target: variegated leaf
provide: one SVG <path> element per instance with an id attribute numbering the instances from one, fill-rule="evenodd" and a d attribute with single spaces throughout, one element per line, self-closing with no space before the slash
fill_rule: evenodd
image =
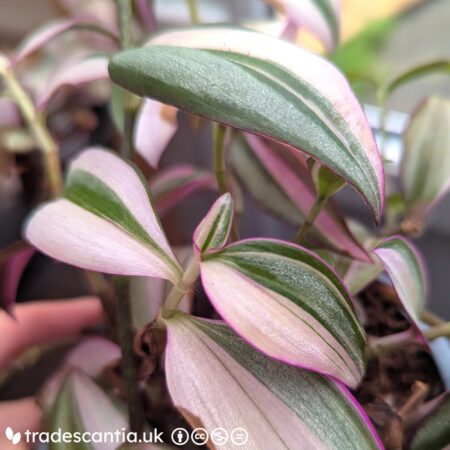
<path id="1" fill-rule="evenodd" d="M 261 450 L 284 449 L 341 449 L 346 450 L 375 449 L 383 447 L 362 409 L 351 395 L 341 384 L 323 376 L 278 362 L 263 355 L 247 344 L 221 322 L 198 319 L 178 313 L 166 321 L 168 332 L 168 345 L 166 350 L 165 367 L 170 394 L 175 404 L 194 427 L 200 423 L 210 432 L 219 427 L 230 433 L 236 428 L 243 428 L 249 437 L 244 448 Z M 226 449 L 243 448 L 230 439 Z"/>
<path id="2" fill-rule="evenodd" d="M 245 139 L 239 138 L 235 139 L 231 148 L 233 167 L 241 182 L 250 194 L 264 209 L 294 226 L 299 227 L 308 215 L 315 201 L 316 195 L 315 187 L 308 170 L 306 157 L 300 153 L 253 135 L 246 134 Z M 314 230 L 321 242 L 338 252 L 359 260 L 367 262 L 371 260 L 364 249 L 354 237 L 348 228 L 334 201 L 329 201 L 322 210 L 314 224 Z"/>
<path id="3" fill-rule="evenodd" d="M 340 0 L 267 0 L 272 4 L 282 13 L 286 16 L 289 23 L 297 28 L 304 28 L 316 36 L 325 47 L 328 52 L 332 52 L 339 42 L 340 16 Z"/>
<path id="4" fill-rule="evenodd" d="M 95 56 L 77 62 L 61 69 L 50 81 L 48 85 L 40 95 L 37 101 L 37 106 L 39 110 L 45 109 L 53 97 L 61 88 L 68 87 L 76 87 L 99 80 L 107 80 L 109 79 L 107 67 L 108 67 L 108 58 L 103 56 Z"/>
<path id="5" fill-rule="evenodd" d="M 102 27 L 98 22 L 95 22 L 88 18 L 73 18 L 69 19 L 58 19 L 44 25 L 35 30 L 24 39 L 20 44 L 13 59 L 14 64 L 18 64 L 26 58 L 43 47 L 56 37 L 64 33 L 74 29 L 87 30 L 94 31 L 108 36 L 112 38 L 117 39 L 113 31 Z"/>
<path id="6" fill-rule="evenodd" d="M 349 261 L 343 272 L 343 277 L 345 285 L 353 295 L 359 294 L 364 289 L 379 277 L 383 271 L 383 267 L 378 258 L 372 258 L 371 263 L 366 263 L 354 260 Z M 374 247 L 378 244 L 379 238 L 375 236 L 367 229 L 359 223 L 351 220 L 349 223 L 349 227 L 352 233 L 367 252 L 371 252 Z"/>
<path id="7" fill-rule="evenodd" d="M 40 27 L 27 36 L 25 38 L 19 45 L 14 56 L 14 60 L 16 64 L 24 59 L 36 51 L 40 49 L 47 43 L 57 36 L 73 28 L 80 20 L 74 19 L 57 19 Z"/>
<path id="8" fill-rule="evenodd" d="M 193 166 L 183 164 L 169 167 L 161 170 L 150 180 L 150 186 L 158 213 L 163 216 L 184 200 L 192 195 L 210 191 L 217 191 L 217 183 L 214 174 L 203 169 L 197 168 Z"/>
<path id="9" fill-rule="evenodd" d="M 160 158 L 165 149 L 177 130 L 177 109 L 160 103 L 151 99 L 145 99 L 138 112 L 135 125 L 134 134 L 134 146 L 137 152 L 153 167 L 158 167 Z"/>
<path id="10" fill-rule="evenodd" d="M 230 234 L 233 217 L 233 200 L 231 194 L 227 193 L 218 198 L 207 214 L 197 227 L 194 233 L 193 239 L 194 243 L 194 248 L 201 254 L 205 253 L 209 251 L 223 247 L 226 243 Z"/>
<path id="11" fill-rule="evenodd" d="M 373 251 L 381 261 L 392 282 L 394 288 L 406 311 L 414 321 L 418 322 L 424 307 L 427 295 L 427 276 L 425 267 L 422 258 L 412 243 L 399 236 L 394 236 L 381 242 Z"/>
<path id="12" fill-rule="evenodd" d="M 407 448 L 411 450 L 445 450 L 449 448 L 450 444 L 450 393 L 447 391 L 438 398 L 434 400 L 434 408 L 427 416 L 414 427 L 414 432 Z"/>
<path id="13" fill-rule="evenodd" d="M 408 216 L 417 220 L 422 221 L 433 206 L 447 193 L 450 187 L 450 100 L 435 98 L 429 98 L 421 106 L 413 116 L 404 136 L 404 154 L 401 167 L 401 173 L 403 192 L 406 202 Z"/>
<path id="14" fill-rule="evenodd" d="M 345 273 L 344 278 L 344 282 L 350 292 L 354 295 L 358 294 L 378 278 L 383 271 L 383 267 L 379 262 L 375 261 L 372 263 L 364 263 L 357 261 L 352 261 Z"/>
<path id="15" fill-rule="evenodd" d="M 339 174 L 361 192 L 378 220 L 383 210 L 384 182 L 382 162 L 368 123 L 346 80 L 336 68 L 320 57 L 276 38 L 243 29 L 220 26 L 206 26 L 162 34 L 150 41 L 148 47 L 119 53 L 112 58 L 109 69 L 113 81 L 138 95 L 151 97 L 179 108 L 231 126 L 262 135 L 308 153 Z"/>
<path id="16" fill-rule="evenodd" d="M 301 247 L 281 241 L 261 239 L 254 239 L 233 244 L 218 252 L 204 255 L 200 267 L 202 283 L 209 298 L 223 319 L 242 337 L 261 351 L 272 357 L 293 365 L 306 368 L 332 376 L 353 387 L 357 386 L 364 371 L 364 352 L 365 338 L 364 333 L 355 316 L 349 294 L 334 271 L 316 255 Z"/>
<path id="17" fill-rule="evenodd" d="M 37 210 L 30 219 L 26 227 L 25 235 L 32 244 L 48 255 L 70 264 L 87 269 L 116 274 L 156 277 L 164 278 L 176 283 L 179 278 L 181 270 L 163 232 L 144 181 L 135 168 L 111 152 L 98 148 L 92 148 L 85 151 L 72 162 L 68 176 L 63 198 L 46 204 Z"/>
<path id="18" fill-rule="evenodd" d="M 117 444 L 108 439 L 101 442 L 94 442 L 93 433 L 105 433 L 126 430 L 128 426 L 124 406 L 118 402 L 114 402 L 100 387 L 81 372 L 73 371 L 68 377 L 59 392 L 50 415 L 50 427 L 49 432 L 62 432 L 71 433 L 73 438 L 77 432 L 81 436 L 84 432 L 92 436 L 91 443 L 84 442 L 73 447 L 85 450 L 116 450 Z M 56 450 L 69 447 L 67 443 L 62 446 L 57 444 L 51 444 L 49 449 Z"/>
<path id="19" fill-rule="evenodd" d="M 62 385 L 69 374 L 75 369 L 92 378 L 96 378 L 100 376 L 105 369 L 121 359 L 121 351 L 119 346 L 110 340 L 97 336 L 93 336 L 84 339 L 64 357 L 64 361 L 60 369 L 48 379 L 40 393 L 40 404 L 45 410 L 50 410 Z"/>

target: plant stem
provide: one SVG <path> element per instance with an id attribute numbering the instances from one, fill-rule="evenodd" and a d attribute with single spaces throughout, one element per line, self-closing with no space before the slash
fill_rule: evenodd
<path id="1" fill-rule="evenodd" d="M 445 323 L 445 321 L 441 318 L 430 312 L 426 310 L 424 310 L 421 315 L 421 319 L 426 323 L 431 326 L 438 325 Z"/>
<path id="2" fill-rule="evenodd" d="M 2 67 L 1 72 L 11 95 L 19 107 L 23 116 L 34 136 L 42 153 L 45 167 L 46 180 L 48 184 L 50 197 L 55 198 L 60 194 L 63 188 L 62 174 L 59 160 L 58 147 L 51 135 L 46 124 L 44 113 L 38 113 L 35 108 L 33 103 L 28 95 L 15 77 L 11 69 Z M 109 290 L 108 284 L 102 274 L 85 270 L 84 273 L 87 280 L 95 294 L 99 296 L 109 323 L 113 330 L 116 319 L 111 304 L 111 294 Z"/>
<path id="3" fill-rule="evenodd" d="M 384 85 L 382 85 L 377 88 L 376 95 L 379 109 L 380 113 L 379 122 L 379 129 L 380 133 L 379 146 L 380 152 L 383 158 L 385 158 L 385 147 L 387 139 L 387 132 L 386 128 L 387 122 L 387 116 L 388 112 L 387 108 L 388 94 Z"/>
<path id="4" fill-rule="evenodd" d="M 226 159 L 226 148 L 227 126 L 213 122 L 211 125 L 212 129 L 213 145 L 213 168 L 215 175 L 220 195 L 224 194 L 231 191 L 229 186 Z M 239 240 L 239 232 L 236 217 L 234 217 L 233 220 L 231 232 L 231 237 L 233 241 Z"/>
<path id="5" fill-rule="evenodd" d="M 415 341 L 416 337 L 414 330 L 410 328 L 410 329 L 397 333 L 385 336 L 384 337 L 372 338 L 369 341 L 367 349 L 369 357 L 385 354 L 397 348 Z"/>
<path id="6" fill-rule="evenodd" d="M 84 277 L 92 292 L 100 299 L 106 318 L 109 330 L 110 330 L 114 339 L 117 340 L 117 315 L 116 300 L 114 290 L 111 284 L 106 279 L 104 275 L 100 273 L 88 270 L 83 270 Z"/>
<path id="7" fill-rule="evenodd" d="M 436 325 L 433 326 L 425 330 L 423 330 L 424 337 L 428 340 L 433 340 L 440 337 L 444 337 L 445 336 L 450 337 L 450 322 L 446 322 L 448 323 L 443 323 Z"/>
<path id="8" fill-rule="evenodd" d="M 121 365 L 122 371 L 122 377 L 124 381 L 127 403 L 129 418 L 129 427 L 131 432 L 141 433 L 145 425 L 145 415 L 142 400 L 139 389 L 137 363 L 134 350 L 134 331 L 132 325 L 132 315 L 129 294 L 129 280 L 121 279 L 121 283 L 117 283 L 117 291 L 118 297 L 117 302 L 117 314 L 118 332 L 122 355 L 122 361 Z"/>
<path id="9" fill-rule="evenodd" d="M 307 234 L 313 225 L 323 207 L 326 203 L 329 197 L 323 196 L 318 196 L 315 201 L 308 216 L 305 221 L 300 228 L 295 238 L 295 242 L 298 244 L 302 244 Z"/>
<path id="10" fill-rule="evenodd" d="M 132 314 L 129 293 L 129 278 L 123 283 L 119 284 L 117 287 L 118 296 L 117 301 L 117 314 L 118 332 L 122 355 L 122 375 L 124 382 L 126 392 L 130 431 L 141 433 L 145 425 L 145 414 L 138 384 L 138 365 L 134 350 L 134 333 L 132 321 Z M 132 134 L 134 119 L 134 96 L 129 92 L 123 89 L 124 126 L 121 150 L 123 157 L 127 158 L 131 158 L 132 142 Z M 131 28 L 132 14 L 131 0 L 117 0 L 119 19 L 121 49 L 127 49 L 133 45 Z"/>
<path id="11" fill-rule="evenodd" d="M 124 158 L 131 158 L 132 154 L 132 136 L 134 123 L 135 109 L 136 103 L 135 96 L 126 90 L 122 89 L 123 95 L 124 125 L 121 149 L 121 153 Z M 120 38 L 120 45 L 123 50 L 130 48 L 133 44 L 131 24 L 132 22 L 132 11 L 131 0 L 117 0 L 119 18 Z"/>
<path id="12" fill-rule="evenodd" d="M 221 195 L 229 191 L 228 187 L 227 178 L 227 174 L 225 154 L 225 140 L 227 128 L 223 125 L 216 123 L 212 123 L 213 148 L 214 156 L 213 167 L 216 178 L 219 191 Z"/>
<path id="13" fill-rule="evenodd" d="M 416 380 L 412 387 L 412 392 L 410 396 L 402 406 L 397 412 L 400 417 L 404 420 L 415 411 L 416 411 L 419 406 L 422 405 L 429 392 L 429 387 L 426 383 Z"/>
<path id="14" fill-rule="evenodd" d="M 131 0 L 117 0 L 118 12 L 119 19 L 120 39 L 121 48 L 124 49 L 130 48 L 132 44 L 132 32 L 131 28 L 132 16 L 132 11 Z"/>
<path id="15" fill-rule="evenodd" d="M 200 22 L 199 12 L 198 9 L 197 0 L 187 0 L 188 2 L 189 11 L 192 25 L 193 24 L 199 24 Z"/>
<path id="16" fill-rule="evenodd" d="M 180 282 L 176 285 L 173 286 L 167 297 L 164 302 L 161 314 L 163 318 L 169 318 L 173 313 L 184 296 L 192 287 L 197 279 L 199 275 L 199 264 L 198 260 L 194 257 L 188 266 L 182 277 Z"/>
<path id="17" fill-rule="evenodd" d="M 369 341 L 368 352 L 369 356 L 379 355 L 384 354 L 403 346 L 416 341 L 417 338 L 415 330 L 411 328 L 402 332 L 393 334 L 387 336 L 376 338 L 371 338 Z M 428 340 L 432 340 L 445 336 L 450 337 L 450 322 L 445 323 L 440 323 L 422 331 L 423 336 Z"/>
<path id="18" fill-rule="evenodd" d="M 63 184 L 58 152 L 58 146 L 49 132 L 45 122 L 45 117 L 43 113 L 38 113 L 28 94 L 23 88 L 16 78 L 11 68 L 2 61 L 0 63 L 0 72 L 12 97 L 17 104 L 23 117 L 32 133 L 43 156 L 43 160 L 49 192 L 51 197 L 55 197 L 60 194 Z"/>

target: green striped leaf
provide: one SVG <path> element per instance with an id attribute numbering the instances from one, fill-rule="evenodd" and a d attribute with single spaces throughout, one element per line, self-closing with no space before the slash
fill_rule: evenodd
<path id="1" fill-rule="evenodd" d="M 71 433 L 73 439 L 78 431 L 80 436 L 84 433 L 113 433 L 117 430 L 127 429 L 127 421 L 124 409 L 120 409 L 105 392 L 100 389 L 96 384 L 80 371 L 73 371 L 61 387 L 50 415 L 50 426 L 49 433 L 61 431 L 63 433 Z M 49 446 L 49 450 L 70 450 L 74 449 L 89 450 L 100 450 L 108 448 L 116 448 L 114 443 L 76 442 L 52 442 Z"/>
<path id="2" fill-rule="evenodd" d="M 413 435 L 407 448 L 411 450 L 438 450 L 447 449 L 450 444 L 450 393 L 445 391 L 438 399 L 434 400 L 436 403 L 433 410 L 421 422 L 415 426 Z"/>
<path id="3" fill-rule="evenodd" d="M 202 254 L 210 250 L 221 248 L 225 245 L 228 239 L 230 232 L 233 219 L 233 200 L 231 194 L 227 193 L 219 198 L 213 205 L 207 214 L 197 227 L 193 235 L 194 246 L 198 252 Z"/>
<path id="4" fill-rule="evenodd" d="M 412 319 L 417 322 L 424 308 L 427 295 L 427 276 L 424 263 L 418 251 L 411 242 L 399 236 L 383 240 L 373 251 L 381 261 L 392 282 L 393 286 L 405 309 Z"/>
<path id="5" fill-rule="evenodd" d="M 316 200 L 316 190 L 307 166 L 307 160 L 304 155 L 291 149 L 253 135 L 245 134 L 244 137 L 239 136 L 235 138 L 231 147 L 231 157 L 233 168 L 239 179 L 240 183 L 244 186 L 251 196 L 264 210 L 297 228 L 302 224 L 310 212 Z M 316 220 L 313 227 L 315 243 L 332 249 L 337 252 L 362 261 L 369 261 L 368 255 L 349 230 L 337 206 L 333 200 L 329 200 Z"/>
<path id="6" fill-rule="evenodd" d="M 217 191 L 217 182 L 213 173 L 209 171 L 189 165 L 181 164 L 183 165 L 175 165 L 159 170 L 157 174 L 150 179 L 150 188 L 153 195 L 156 208 L 161 218 L 186 199 L 193 195 L 211 191 Z"/>
<path id="7" fill-rule="evenodd" d="M 337 275 L 326 263 L 311 252 L 298 246 L 280 241 L 261 239 L 234 243 L 221 251 L 205 255 L 200 265 L 201 278 L 206 293 L 220 315 L 238 334 L 261 351 L 272 357 L 296 366 L 303 367 L 332 376 L 353 387 L 357 386 L 364 371 L 364 355 L 365 335 L 354 314 L 350 297 Z"/>
<path id="8" fill-rule="evenodd" d="M 401 167 L 401 173 L 403 192 L 406 202 L 408 216 L 414 220 L 422 221 L 437 202 L 447 193 L 450 187 L 450 101 L 438 98 L 428 98 L 420 107 L 413 116 L 404 136 L 404 154 Z"/>
<path id="9" fill-rule="evenodd" d="M 398 88 L 419 78 L 435 73 L 444 73 L 450 74 L 450 60 L 440 60 L 432 61 L 422 65 L 414 67 L 398 75 L 394 78 L 388 81 L 382 88 L 381 95 L 382 99 L 386 99 L 395 92 Z"/>
<path id="10" fill-rule="evenodd" d="M 178 313 L 166 321 L 168 332 L 168 344 L 165 355 L 165 365 L 168 387 L 174 403 L 193 427 L 201 423 L 209 433 L 219 426 L 230 433 L 236 428 L 244 428 L 248 435 L 248 440 L 244 446 L 234 445 L 230 439 L 226 449 L 237 449 L 242 448 L 268 450 L 277 449 L 340 449 L 344 450 L 376 449 L 382 446 L 371 424 L 353 397 L 341 384 L 323 376 L 287 365 L 266 357 L 247 344 L 221 322 L 202 320 Z"/>
<path id="11" fill-rule="evenodd" d="M 180 279 L 181 269 L 168 243 L 160 224 L 144 181 L 135 168 L 111 152 L 98 148 L 91 148 L 80 155 L 72 162 L 68 175 L 63 198 L 46 204 L 37 210 L 26 225 L 25 236 L 38 249 L 52 257 L 76 266 L 107 273 L 165 278 L 175 283 Z"/>
<path id="12" fill-rule="evenodd" d="M 328 62 L 314 54 L 272 37 L 238 28 L 209 26 L 161 34 L 150 42 L 148 47 L 119 53 L 113 57 L 109 65 L 110 75 L 114 82 L 138 95 L 151 97 L 192 113 L 281 142 L 311 155 L 340 175 L 361 192 L 378 220 L 383 210 L 384 177 L 381 159 L 367 121 L 361 108 L 341 73 Z"/>
<path id="13" fill-rule="evenodd" d="M 363 290 L 378 278 L 383 271 L 383 266 L 377 258 L 372 258 L 371 264 L 369 263 L 353 260 L 347 260 L 347 265 L 343 260 L 344 266 L 342 272 L 345 285 L 353 295 L 359 294 Z M 374 235 L 360 223 L 353 221 L 349 221 L 349 227 L 352 233 L 362 245 L 364 249 L 370 253 L 374 247 L 376 247 L 380 239 Z"/>

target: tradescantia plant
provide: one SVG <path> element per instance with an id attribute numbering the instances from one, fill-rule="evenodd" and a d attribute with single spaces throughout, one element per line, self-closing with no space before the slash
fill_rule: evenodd
<path id="1" fill-rule="evenodd" d="M 310 30 L 330 54 L 339 42 L 339 2 L 329 0 L 271 1 L 286 19 L 278 38 L 237 26 L 207 24 L 153 34 L 154 14 L 148 2 L 136 2 L 133 17 L 130 0 L 117 0 L 118 28 L 91 15 L 56 22 L 32 34 L 12 55 L 2 57 L 0 69 L 9 96 L 26 121 L 34 144 L 41 149 L 46 171 L 46 200 L 27 218 L 23 236 L 32 247 L 55 259 L 77 267 L 93 282 L 107 316 L 111 316 L 111 299 L 119 314 L 108 324 L 121 347 L 103 337 L 85 341 L 69 353 L 62 368 L 45 386 L 42 404 L 51 430 L 92 431 L 125 428 L 141 434 L 155 424 L 154 416 L 145 410 L 144 397 L 167 387 L 172 403 L 193 428 L 201 426 L 207 431 L 243 429 L 248 433 L 245 449 L 373 449 L 385 447 L 376 429 L 352 392 L 360 387 L 370 359 L 412 342 L 422 343 L 448 333 L 446 323 L 422 331 L 428 293 L 426 269 L 417 250 L 406 236 L 375 234 L 345 220 L 333 196 L 348 184 L 360 194 L 378 224 L 382 222 L 385 200 L 384 163 L 365 115 L 345 76 L 330 61 L 292 43 L 299 26 Z M 405 134 L 405 154 L 402 167 L 403 191 L 398 193 L 403 213 L 394 229 L 403 234 L 412 220 L 423 226 L 426 215 L 448 189 L 448 101 L 432 98 L 416 112 Z M 65 92 L 87 90 L 95 81 L 111 89 L 101 100 L 108 102 L 110 118 L 122 137 L 118 148 L 85 147 L 71 160 L 62 183 L 57 148 L 46 119 Z M 385 270 L 410 327 L 406 332 L 379 338 L 367 337 L 358 296 Z M 204 170 L 187 164 L 157 169 L 162 155 L 178 128 L 177 117 L 184 113 L 212 124 L 213 168 Z M 29 56 L 73 32 L 82 56 L 69 61 L 31 96 L 21 81 L 20 67 Z M 184 248 L 172 245 L 160 220 L 191 196 L 207 191 L 217 196 Z M 297 229 L 289 240 L 257 236 L 240 239 L 240 218 L 245 204 L 242 189 L 264 210 Z M 449 401 L 444 393 L 431 414 L 421 417 L 422 427 L 401 437 L 408 448 L 437 448 L 448 438 L 441 422 Z M 3 307 L 11 312 L 19 278 L 33 251 L 25 244 L 10 249 L 0 266 L 10 281 L 1 297 Z M 121 381 L 117 390 L 97 380 L 119 358 Z M 86 51 L 85 32 L 100 38 L 96 50 Z M 200 21 L 194 2 L 189 1 L 193 22 Z M 209 312 L 198 313 L 197 302 L 209 303 Z M 8 125 L 23 134 L 22 125 L 12 118 Z M 432 179 L 427 174 L 441 162 L 439 176 Z M 149 181 L 140 169 L 155 169 Z M 437 133 L 429 133 L 430 121 L 440 128 Z M 115 16 L 113 2 L 104 17 Z M 221 448 L 243 448 L 230 441 Z M 132 40 L 140 29 L 141 40 Z M 410 418 L 402 408 L 406 425 Z"/>

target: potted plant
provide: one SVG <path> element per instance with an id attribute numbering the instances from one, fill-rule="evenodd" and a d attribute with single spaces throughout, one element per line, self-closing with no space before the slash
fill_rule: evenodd
<path id="1" fill-rule="evenodd" d="M 5 405 L 5 445 L 45 443 L 51 448 L 159 448 L 165 446 L 262 449 L 369 448 L 439 449 L 449 445 L 449 399 L 428 348 L 429 341 L 450 334 L 449 326 L 425 310 L 428 290 L 426 268 L 410 237 L 421 231 L 432 208 L 449 189 L 449 101 L 431 98 L 418 107 L 405 134 L 401 192 L 385 191 L 384 162 L 363 111 L 344 75 L 327 59 L 291 43 L 300 25 L 311 30 L 329 56 L 338 45 L 339 11 L 337 2 L 275 2 L 286 19 L 276 27 L 276 36 L 227 25 L 199 25 L 155 33 L 155 19 L 151 3 L 122 0 L 101 6 L 109 9 L 55 22 L 32 34 L 18 49 L 0 59 L 0 70 L 6 94 L 3 145 L 16 152 L 38 147 L 43 166 L 42 203 L 26 218 L 22 241 L 2 252 L 3 308 L 18 319 L 2 316 L 0 330 L 10 340 L 1 357 L 5 380 L 15 376 L 19 364 L 33 367 L 34 361 L 69 339 L 72 346 L 63 349 L 63 361 L 34 397 Z M 20 276 L 36 250 L 77 268 L 90 284 L 93 296 L 76 300 L 13 305 Z M 188 115 L 192 127 L 211 122 L 213 163 L 210 171 L 183 164 L 157 170 L 160 158 L 177 129 L 177 116 Z M 108 124 L 107 148 L 92 144 L 92 134 L 71 159 L 63 179 L 56 131 L 59 118 L 75 104 L 83 105 L 83 115 L 69 114 L 69 121 L 91 131 L 99 128 L 98 116 Z M 192 196 L 207 191 L 216 196 L 188 242 L 174 246 L 165 231 L 184 226 L 160 220 Z M 240 219 L 250 198 L 263 210 L 296 228 L 289 240 L 257 236 L 241 239 Z M 349 184 L 361 195 L 379 227 L 375 233 L 345 219 L 332 196 Z M 381 105 L 400 83 L 433 70 L 448 70 L 449 62 L 441 61 L 415 69 L 379 87 Z M 49 78 L 32 77 L 37 66 L 50 58 L 59 62 L 59 70 Z M 189 1 L 193 22 L 200 21 L 195 2 Z M 390 282 L 377 281 L 383 272 Z M 119 22 L 101 20 L 117 16 Z"/>

